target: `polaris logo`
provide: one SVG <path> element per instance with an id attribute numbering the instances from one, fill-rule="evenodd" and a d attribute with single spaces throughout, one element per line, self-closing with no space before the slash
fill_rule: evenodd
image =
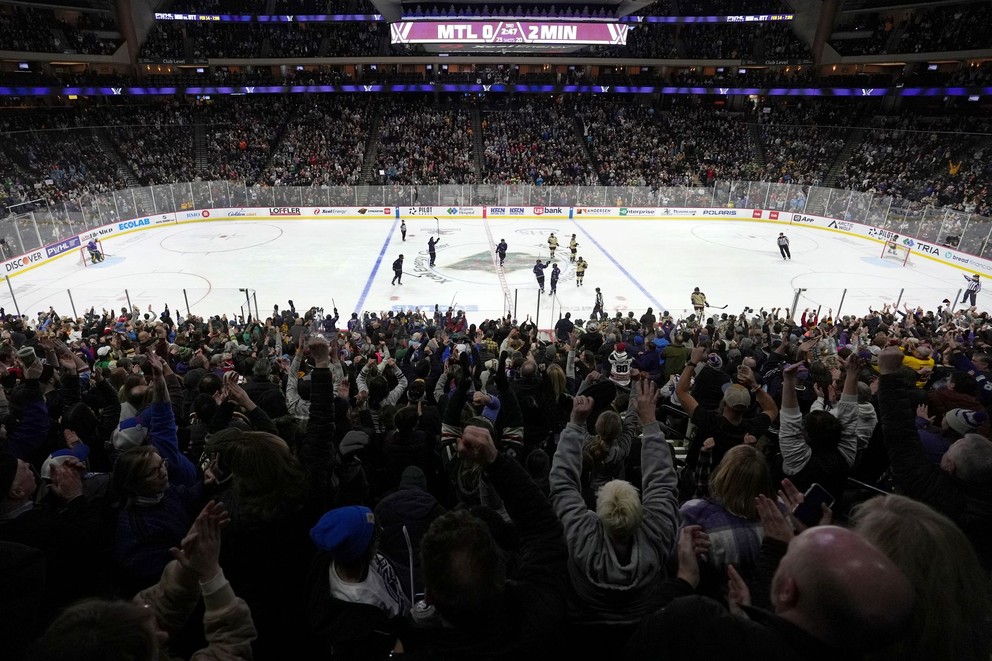
<path id="1" fill-rule="evenodd" d="M 704 210 L 702 215 L 717 216 L 735 216 L 737 211 L 733 210 Z"/>

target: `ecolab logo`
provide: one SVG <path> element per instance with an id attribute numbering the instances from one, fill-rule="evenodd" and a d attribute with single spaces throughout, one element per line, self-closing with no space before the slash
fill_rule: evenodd
<path id="1" fill-rule="evenodd" d="M 770 211 L 769 214 L 769 219 L 774 220 L 778 220 L 779 218 L 779 212 L 777 211 Z"/>
<path id="2" fill-rule="evenodd" d="M 44 254 L 40 251 L 36 251 L 36 252 L 26 255 L 21 256 L 5 264 L 6 272 L 11 272 L 41 260 L 44 258 Z"/>
<path id="3" fill-rule="evenodd" d="M 301 210 L 297 207 L 277 207 L 273 208 L 270 208 L 270 215 L 275 216 L 297 216 L 301 215 Z"/>
<path id="4" fill-rule="evenodd" d="M 522 207 L 509 207 L 509 215 L 522 215 L 525 213 L 525 209 Z"/>
<path id="5" fill-rule="evenodd" d="M 763 218 L 762 217 L 762 211 L 760 210 L 753 210 L 752 214 L 752 218 L 757 219 Z"/>
<path id="6" fill-rule="evenodd" d="M 704 210 L 702 215 L 717 216 L 735 216 L 737 211 L 733 210 Z"/>
<path id="7" fill-rule="evenodd" d="M 793 214 L 792 218 L 792 222 L 809 223 L 814 223 L 815 221 L 813 218 L 801 215 L 802 214 Z"/>
<path id="8" fill-rule="evenodd" d="M 136 228 L 146 226 L 150 224 L 150 218 L 145 218 L 143 219 L 133 220 L 120 223 L 119 222 L 118 229 L 123 231 L 123 230 Z"/>
<path id="9" fill-rule="evenodd" d="M 506 208 L 502 207 L 491 207 L 489 210 L 489 215 L 506 215 Z"/>

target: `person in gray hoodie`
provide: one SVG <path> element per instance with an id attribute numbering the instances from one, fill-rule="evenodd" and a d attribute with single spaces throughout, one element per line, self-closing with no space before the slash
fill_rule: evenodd
<path id="1" fill-rule="evenodd" d="M 632 377 L 632 392 L 643 433 L 641 449 L 642 477 L 642 496 L 628 481 L 616 480 L 606 483 L 597 493 L 596 511 L 591 511 L 582 497 L 580 482 L 583 444 L 587 436 L 585 419 L 594 405 L 590 398 L 579 395 L 574 399 L 571 421 L 561 435 L 551 470 L 551 501 L 564 528 L 569 557 L 568 569 L 571 586 L 569 613 L 573 622 L 585 628 L 590 624 L 609 625 L 616 632 L 622 631 L 662 605 L 664 583 L 667 577 L 666 562 L 677 541 L 679 526 L 677 479 L 670 450 L 655 418 L 658 390 L 657 385 L 638 374 Z"/>

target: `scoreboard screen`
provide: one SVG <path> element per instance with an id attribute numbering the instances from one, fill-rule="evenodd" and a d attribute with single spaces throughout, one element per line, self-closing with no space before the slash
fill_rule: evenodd
<path id="1" fill-rule="evenodd" d="M 617 23 L 526 21 L 407 21 L 390 24 L 392 44 L 467 44 L 510 45 L 538 44 L 559 45 L 626 45 L 629 25 Z"/>

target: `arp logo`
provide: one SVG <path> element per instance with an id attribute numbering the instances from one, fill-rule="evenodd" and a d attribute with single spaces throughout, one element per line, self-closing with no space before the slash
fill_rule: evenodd
<path id="1" fill-rule="evenodd" d="M 762 217 L 762 211 L 760 210 L 753 210 L 752 214 L 752 218 L 757 219 L 763 218 Z"/>

